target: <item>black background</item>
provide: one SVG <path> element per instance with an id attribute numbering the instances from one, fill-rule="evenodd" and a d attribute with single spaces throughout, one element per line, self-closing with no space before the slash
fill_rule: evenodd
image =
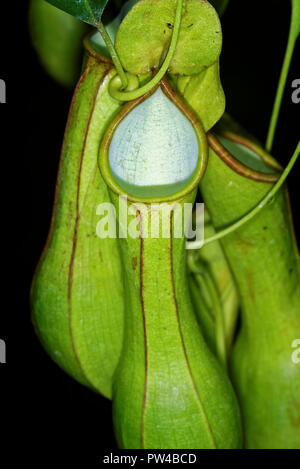
<path id="1" fill-rule="evenodd" d="M 50 221 L 60 149 L 72 93 L 53 82 L 42 69 L 31 46 L 27 31 L 27 2 L 20 2 L 15 11 L 2 11 L 0 78 L 5 80 L 7 85 L 7 104 L 0 106 L 1 130 L 1 209 L 2 233 L 7 238 L 2 244 L 2 304 L 0 320 L 0 338 L 5 340 L 7 345 L 7 364 L 0 367 L 1 419 L 0 417 L 2 452 L 8 448 L 4 441 L 13 442 L 14 448 L 10 454 L 11 458 L 20 457 L 31 462 L 41 453 L 45 459 L 61 460 L 62 455 L 71 462 L 85 458 L 90 464 L 100 462 L 103 454 L 116 447 L 113 436 L 110 402 L 79 385 L 59 369 L 46 355 L 35 336 L 30 322 L 29 303 L 29 291 L 32 275 L 46 239 Z M 288 33 L 290 10 L 287 0 L 263 0 L 259 2 L 231 0 L 231 4 L 223 19 L 224 46 L 221 63 L 221 74 L 227 100 L 227 110 L 261 141 L 265 141 L 275 93 Z M 291 102 L 291 81 L 300 77 L 300 49 L 299 40 L 288 80 L 273 153 L 284 167 L 287 163 L 299 139 L 300 119 L 300 106 Z M 298 239 L 300 234 L 297 200 L 300 170 L 299 162 L 288 179 Z M 6 256 L 9 263 L 3 263 Z"/>

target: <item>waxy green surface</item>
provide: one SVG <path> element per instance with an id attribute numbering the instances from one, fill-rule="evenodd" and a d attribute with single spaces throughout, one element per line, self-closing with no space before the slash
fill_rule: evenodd
<path id="1" fill-rule="evenodd" d="M 124 68 L 130 73 L 139 75 L 144 74 L 160 66 L 167 52 L 171 38 L 176 6 L 176 0 L 140 0 L 131 10 L 122 22 L 117 34 L 115 46 Z M 205 68 L 210 66 L 218 60 L 222 45 L 222 33 L 219 18 L 214 8 L 206 0 L 186 0 L 184 3 L 180 34 L 175 53 L 168 71 L 173 74 L 188 75 L 197 74 Z"/>
<path id="2" fill-rule="evenodd" d="M 108 85 L 111 78 L 115 73 L 111 68 L 111 62 L 102 62 L 97 58 L 87 55 L 85 68 L 73 99 L 63 145 L 52 224 L 48 240 L 34 279 L 32 290 L 32 315 L 36 330 L 45 348 L 53 359 L 66 371 L 81 383 L 91 387 L 107 397 L 111 397 L 111 379 L 120 355 L 123 333 L 123 302 L 124 295 L 121 262 L 117 239 L 101 239 L 97 237 L 96 228 L 100 218 L 96 213 L 97 205 L 110 201 L 107 188 L 101 177 L 97 164 L 99 144 L 109 122 L 120 107 L 119 103 L 112 99 L 108 92 Z"/>
<path id="3" fill-rule="evenodd" d="M 111 199 L 115 206 L 122 235 L 120 241 L 125 287 L 125 327 L 122 353 L 113 381 L 113 410 L 115 430 L 119 447 L 127 449 L 146 449 L 239 448 L 242 441 L 239 409 L 231 384 L 225 371 L 207 345 L 199 327 L 189 294 L 186 266 L 185 236 L 174 232 L 179 223 L 184 228 L 189 221 L 184 219 L 183 210 L 184 203 L 194 203 L 198 184 L 203 174 L 207 155 L 206 138 L 198 140 L 205 146 L 199 149 L 198 174 L 180 194 L 171 200 L 171 196 L 159 198 L 169 210 L 169 216 L 162 223 L 163 213 L 161 206 L 153 207 L 148 199 L 138 199 L 126 193 L 117 185 L 109 168 L 109 145 L 117 128 L 114 123 L 120 123 L 120 117 L 116 117 L 107 132 L 100 147 L 99 162 L 102 175 L 110 190 Z M 186 118 L 193 119 L 195 128 L 199 124 L 186 108 Z M 136 226 L 136 236 L 128 235 L 128 227 Z M 152 228 L 157 226 L 158 217 L 159 236 L 152 236 Z M 169 237 L 163 237 L 162 230 L 167 222 Z M 128 196 L 121 205 L 118 195 Z M 125 212 L 135 211 L 131 216 L 123 217 Z M 171 100 L 176 98 L 171 92 Z M 152 218 L 153 210 L 156 217 Z"/>
<path id="4" fill-rule="evenodd" d="M 122 353 L 113 380 L 113 406 L 114 424 L 118 445 L 125 449 L 145 449 L 240 448 L 242 441 L 240 415 L 235 395 L 225 370 L 211 351 L 202 335 L 190 298 L 186 265 L 186 255 L 184 230 L 179 237 L 174 228 L 180 224 L 183 228 L 190 221 L 184 218 L 183 209 L 184 203 L 194 203 L 197 187 L 206 167 L 207 143 L 203 130 L 198 130 L 200 146 L 197 174 L 184 190 L 166 197 L 140 199 L 126 193 L 117 183 L 109 166 L 109 148 L 126 110 L 126 116 L 148 101 L 146 97 L 124 108 L 107 129 L 99 150 L 99 166 L 103 177 L 110 190 L 111 199 L 114 204 L 121 233 L 120 241 L 125 289 L 125 327 Z M 161 86 L 167 87 L 169 99 L 182 109 L 183 115 L 192 122 L 195 129 L 201 124 L 164 82 Z M 162 206 L 163 202 L 169 211 L 169 217 L 163 216 Z M 163 236 L 162 231 L 167 224 L 169 237 Z M 151 230 L 159 225 L 159 234 L 154 236 Z M 135 236 L 127 232 L 134 226 Z M 161 151 L 171 151 L 163 146 Z M 128 198 L 122 198 L 120 206 L 120 195 Z M 144 165 L 142 160 L 136 164 Z M 151 203 L 155 201 L 155 209 Z"/>
<path id="5" fill-rule="evenodd" d="M 124 342 L 122 354 L 114 379 L 113 404 L 114 424 L 118 443 L 121 448 L 132 449 L 174 449 L 239 448 L 241 444 L 241 431 L 239 410 L 233 390 L 224 370 L 208 347 L 200 331 L 190 298 L 187 281 L 185 241 L 184 237 L 175 239 L 172 228 L 174 219 L 182 216 L 181 210 L 183 203 L 193 203 L 195 198 L 195 190 L 189 195 L 178 201 L 178 205 L 169 221 L 170 239 L 158 238 L 129 238 L 120 240 L 124 270 L 126 297 L 126 308 Z M 141 210 L 140 217 L 143 234 L 146 229 L 146 212 Z M 117 197 L 112 191 L 111 196 L 117 210 L 119 202 Z M 150 235 L 151 221 L 147 227 Z M 123 232 L 128 228 L 123 225 Z"/>
<path id="6" fill-rule="evenodd" d="M 219 67 L 219 63 L 217 62 L 197 75 L 183 77 L 179 77 L 176 84 L 176 87 L 180 95 L 200 119 L 206 132 L 210 130 L 218 121 L 222 116 L 225 110 L 225 96 L 220 79 Z"/>
<path id="7" fill-rule="evenodd" d="M 292 343 L 300 334 L 300 283 L 299 256 L 294 236 L 287 193 L 285 187 L 277 195 L 274 200 L 253 219 L 232 234 L 225 237 L 221 242 L 233 273 L 240 294 L 242 312 L 241 327 L 232 355 L 232 375 L 241 406 L 244 423 L 246 447 L 263 449 L 300 448 L 300 430 L 299 426 L 300 410 L 300 367 L 292 361 Z M 255 181 L 238 174 L 229 167 L 215 152 L 211 150 L 208 167 L 201 184 L 201 191 L 212 218 L 214 225 L 218 230 L 231 224 L 257 205 L 271 188 L 271 183 Z"/>

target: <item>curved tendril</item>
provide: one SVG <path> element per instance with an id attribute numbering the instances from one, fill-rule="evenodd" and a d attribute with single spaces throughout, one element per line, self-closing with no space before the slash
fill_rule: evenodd
<path id="1" fill-rule="evenodd" d="M 101 21 L 97 24 L 97 28 L 105 43 L 118 74 L 122 84 L 122 87 L 127 88 L 128 84 L 127 76 L 123 68 L 117 53 L 112 42 L 110 37 L 105 28 L 102 22 Z"/>
<path id="2" fill-rule="evenodd" d="M 183 3 L 184 0 L 178 0 L 176 10 L 172 37 L 167 55 L 161 67 L 154 77 L 146 84 L 140 88 L 133 91 L 120 91 L 120 81 L 117 76 L 112 79 L 109 85 L 109 92 L 112 97 L 120 101 L 129 101 L 134 100 L 142 96 L 148 92 L 159 83 L 167 71 L 174 55 L 178 40 L 181 22 Z"/>
<path id="3" fill-rule="evenodd" d="M 245 216 L 227 228 L 219 232 L 215 235 L 202 241 L 186 242 L 186 249 L 199 249 L 204 246 L 215 241 L 219 240 L 232 233 L 241 227 L 259 213 L 266 205 L 272 201 L 276 194 L 284 183 L 296 162 L 300 152 L 300 141 L 299 141 L 295 151 L 289 163 L 283 172 L 280 178 L 271 190 L 257 206 Z"/>
<path id="4" fill-rule="evenodd" d="M 283 97 L 285 87 L 296 42 L 298 34 L 298 29 L 296 20 L 296 16 L 300 10 L 299 6 L 295 3 L 292 4 L 291 22 L 288 41 L 285 55 L 280 76 L 274 104 L 270 123 L 268 133 L 266 144 L 266 148 L 269 152 L 272 150 L 275 133 L 279 116 L 280 109 Z"/>

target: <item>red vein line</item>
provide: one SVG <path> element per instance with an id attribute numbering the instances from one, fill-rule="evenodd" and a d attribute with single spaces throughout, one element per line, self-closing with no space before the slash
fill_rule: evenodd
<path id="1" fill-rule="evenodd" d="M 173 216 L 174 214 L 172 210 L 170 221 L 170 243 L 171 247 L 170 252 L 171 277 L 173 294 L 173 298 L 175 306 L 177 320 L 181 343 L 184 355 L 188 370 L 197 399 L 199 403 L 199 406 L 205 419 L 211 438 L 214 447 L 216 447 L 216 444 L 214 436 L 206 414 L 198 392 L 187 353 L 185 345 L 181 326 L 177 300 L 176 295 L 174 279 L 173 256 Z"/>
<path id="2" fill-rule="evenodd" d="M 144 437 L 145 429 L 145 416 L 147 395 L 148 383 L 148 345 L 147 340 L 146 321 L 144 299 L 144 281 L 143 277 L 144 271 L 144 259 L 143 261 L 144 247 L 143 233 L 142 222 L 142 215 L 139 211 L 140 221 L 140 295 L 142 311 L 143 316 L 144 338 L 145 367 L 144 395 L 143 402 L 142 412 L 141 433 L 141 448 L 144 449 L 145 445 Z"/>
<path id="3" fill-rule="evenodd" d="M 34 273 L 31 291 L 32 291 L 36 276 L 42 261 L 43 261 L 45 254 L 50 242 L 52 236 L 54 225 L 56 213 L 57 206 L 57 202 L 59 190 L 59 184 L 61 176 L 63 155 L 67 133 L 70 123 L 72 112 L 74 105 L 75 99 L 82 83 L 86 76 L 87 72 L 87 67 L 84 72 L 80 78 L 76 86 L 72 99 L 67 119 L 63 141 L 62 146 L 61 154 L 58 169 L 58 173 L 55 187 L 54 200 L 52 212 L 51 217 L 50 226 L 44 247 L 40 257 L 36 268 Z"/>
<path id="4" fill-rule="evenodd" d="M 74 263 L 77 244 L 78 225 L 80 217 L 79 209 L 80 187 L 82 168 L 87 139 L 93 115 L 95 110 L 98 94 L 100 90 L 102 82 L 106 76 L 107 72 L 106 72 L 101 79 L 97 92 L 93 98 L 93 103 L 92 107 L 85 132 L 83 147 L 82 146 L 77 185 L 76 212 L 73 241 L 72 251 L 71 255 L 69 268 L 68 287 L 68 315 L 69 329 L 71 340 L 73 352 L 80 369 L 88 382 L 92 387 L 94 387 L 93 383 L 89 379 L 80 360 L 76 347 L 72 327 L 72 317 L 71 298 L 72 294 L 73 272 Z"/>

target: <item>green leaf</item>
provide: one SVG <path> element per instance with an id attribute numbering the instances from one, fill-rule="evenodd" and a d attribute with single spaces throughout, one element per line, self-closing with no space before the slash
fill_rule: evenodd
<path id="1" fill-rule="evenodd" d="M 93 26 L 98 27 L 101 17 L 106 6 L 109 0 L 46 0 L 47 2 L 60 9 L 64 11 Z"/>
<path id="2" fill-rule="evenodd" d="M 97 28 L 99 31 L 104 41 L 109 52 L 118 74 L 120 77 L 123 87 L 126 88 L 128 83 L 126 76 L 109 35 L 101 21 L 102 14 L 109 0 L 46 0 L 47 2 L 60 9 Z"/>
<path id="3" fill-rule="evenodd" d="M 154 69 L 158 69 L 166 56 L 172 35 L 177 0 L 144 0 L 137 3 L 123 20 L 117 34 L 115 44 L 117 52 L 125 69 L 132 74 L 142 75 Z M 188 0 L 184 5 L 179 37 L 176 48 L 169 70 L 171 74 L 190 75 L 200 73 L 205 67 L 209 67 L 218 60 L 222 45 L 222 35 L 220 21 L 217 13 L 210 3 L 204 0 Z"/>

